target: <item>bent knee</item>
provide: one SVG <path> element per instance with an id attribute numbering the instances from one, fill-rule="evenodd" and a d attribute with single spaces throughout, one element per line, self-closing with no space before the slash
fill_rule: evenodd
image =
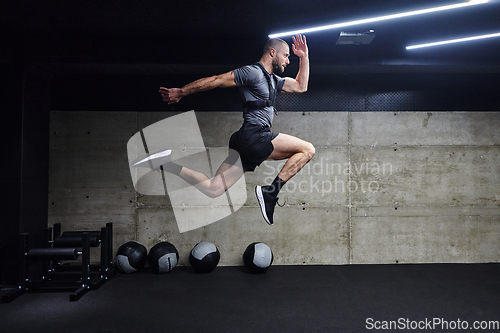
<path id="1" fill-rule="evenodd" d="M 211 190 L 206 193 L 209 198 L 213 199 L 219 197 L 223 194 L 224 194 L 225 191 L 221 190 Z"/>
<path id="2" fill-rule="evenodd" d="M 304 150 L 304 152 L 309 159 L 310 161 L 314 156 L 316 151 L 314 145 L 310 144 L 312 143 L 307 142 L 306 146 Z"/>
<path id="3" fill-rule="evenodd" d="M 212 186 L 206 191 L 206 195 L 211 198 L 215 198 L 219 197 L 225 193 L 226 191 L 224 187 L 219 185 L 214 185 L 216 186 Z"/>

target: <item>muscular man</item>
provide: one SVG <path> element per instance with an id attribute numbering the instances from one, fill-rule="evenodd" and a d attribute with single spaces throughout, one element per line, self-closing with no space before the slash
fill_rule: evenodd
<path id="1" fill-rule="evenodd" d="M 244 170 L 234 164 L 235 156 L 229 156 L 221 165 L 212 179 L 201 173 L 171 162 L 163 164 L 164 170 L 177 175 L 210 197 L 220 196 L 237 181 L 245 171 L 252 171 L 265 160 L 278 160 L 289 159 L 271 184 L 267 186 L 256 186 L 255 191 L 264 218 L 269 225 L 273 225 L 273 215 L 279 192 L 286 182 L 296 174 L 315 154 L 315 147 L 310 143 L 288 134 L 270 132 L 275 110 L 274 103 L 276 92 L 291 93 L 301 93 L 307 91 L 309 76 L 309 68 L 308 49 L 305 36 L 297 35 L 293 40 L 292 50 L 294 54 L 300 58 L 299 70 L 295 78 L 280 78 L 289 62 L 290 50 L 288 44 L 280 39 L 271 39 L 264 45 L 264 51 L 259 63 L 242 67 L 223 74 L 197 80 L 181 88 L 160 88 L 160 93 L 163 100 L 169 104 L 176 103 L 182 98 L 194 93 L 210 90 L 216 88 L 239 87 L 243 100 L 243 126 L 230 137 L 229 148 L 238 152 Z"/>

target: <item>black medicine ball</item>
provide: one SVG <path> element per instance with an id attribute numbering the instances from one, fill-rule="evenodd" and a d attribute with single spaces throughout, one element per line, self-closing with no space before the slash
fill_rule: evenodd
<path id="1" fill-rule="evenodd" d="M 167 273 L 171 271 L 177 264 L 179 259 L 179 255 L 177 250 L 174 245 L 168 242 L 160 242 L 153 247 L 149 252 L 148 257 L 148 264 L 155 272 L 160 273 Z"/>
<path id="2" fill-rule="evenodd" d="M 273 255 L 271 250 L 269 246 L 263 243 L 256 242 L 249 245 L 243 254 L 243 258 L 244 264 L 251 273 L 262 273 L 266 272 L 268 268 L 272 265 L 273 259 Z"/>
<path id="3" fill-rule="evenodd" d="M 145 246 L 138 242 L 134 241 L 129 241 L 119 247 L 116 257 L 116 265 L 119 270 L 124 273 L 131 273 L 136 271 L 144 267 L 147 260 L 147 250 Z"/>
<path id="4" fill-rule="evenodd" d="M 208 242 L 201 242 L 196 244 L 190 253 L 189 260 L 190 264 L 196 272 L 201 273 L 206 273 L 210 272 L 214 270 L 218 264 L 220 259 L 220 253 L 216 246 L 212 243 Z"/>

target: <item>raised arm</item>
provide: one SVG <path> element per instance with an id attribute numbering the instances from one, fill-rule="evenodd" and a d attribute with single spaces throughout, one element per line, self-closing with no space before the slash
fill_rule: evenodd
<path id="1" fill-rule="evenodd" d="M 200 79 L 188 84 L 181 88 L 169 88 L 161 87 L 159 91 L 163 100 L 169 104 L 177 103 L 182 98 L 191 94 L 205 91 L 210 90 L 216 88 L 224 88 L 237 86 L 234 80 L 234 75 L 233 71 L 231 71 L 226 73 L 219 75 L 204 78 Z"/>
<path id="2" fill-rule="evenodd" d="M 309 78 L 309 64 L 308 49 L 305 36 L 298 35 L 295 37 L 293 37 L 293 41 L 292 48 L 294 54 L 300 58 L 299 70 L 295 79 L 289 77 L 285 78 L 285 81 L 281 92 L 288 93 L 302 93 L 307 91 Z"/>

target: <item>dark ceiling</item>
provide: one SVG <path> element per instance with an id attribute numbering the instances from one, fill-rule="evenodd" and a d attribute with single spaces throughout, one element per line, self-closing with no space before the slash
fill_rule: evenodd
<path id="1" fill-rule="evenodd" d="M 2 38 L 1 63 L 17 61 L 57 63 L 126 64 L 160 64 L 221 65 L 234 66 L 257 61 L 268 34 L 295 29 L 354 20 L 461 2 L 457 1 L 426 0 L 342 1 L 335 0 L 321 1 L 266 0 L 224 1 L 191 0 L 177 1 L 157 0 L 43 1 L 18 0 L 2 3 L 0 10 L 0 27 Z M 409 51 L 404 48 L 408 45 L 446 39 L 500 32 L 500 2 L 493 0 L 488 3 L 454 10 L 307 34 L 312 65 L 318 68 L 337 66 L 432 65 L 485 66 L 496 69 L 500 64 L 500 38 L 496 38 L 447 46 Z M 336 45 L 340 31 L 362 32 L 374 29 L 376 36 L 370 45 Z"/>

